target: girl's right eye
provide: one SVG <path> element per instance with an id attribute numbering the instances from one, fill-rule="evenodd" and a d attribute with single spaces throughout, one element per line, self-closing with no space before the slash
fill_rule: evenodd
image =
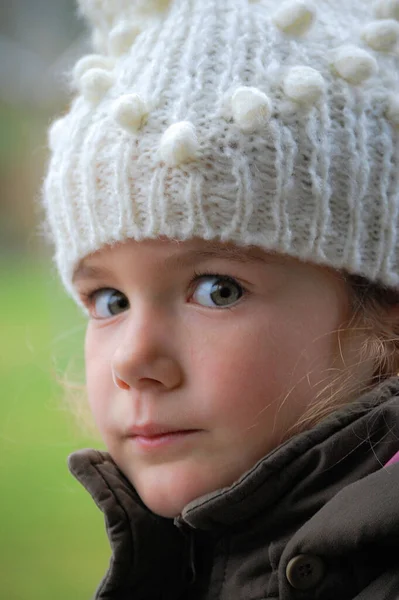
<path id="1" fill-rule="evenodd" d="M 87 303 L 90 310 L 93 314 L 93 317 L 99 319 L 105 319 L 110 318 L 126 310 L 129 306 L 129 302 L 125 295 L 117 290 L 104 288 L 94 291 L 87 296 Z"/>

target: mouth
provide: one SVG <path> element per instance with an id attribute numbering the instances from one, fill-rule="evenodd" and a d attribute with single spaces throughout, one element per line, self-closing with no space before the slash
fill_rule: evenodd
<path id="1" fill-rule="evenodd" d="M 197 431 L 199 430 L 187 429 L 178 429 L 170 428 L 170 426 L 166 426 L 154 424 L 147 424 L 142 426 L 135 426 L 130 428 L 127 433 L 129 437 L 136 437 L 155 438 L 160 436 L 188 432 Z"/>
<path id="2" fill-rule="evenodd" d="M 163 447 L 178 443 L 180 443 L 192 438 L 196 434 L 201 432 L 201 430 L 181 430 L 177 431 L 170 431 L 155 435 L 138 435 L 130 436 L 134 444 L 142 449 L 149 449 Z"/>
<path id="3" fill-rule="evenodd" d="M 149 435 L 136 434 L 131 437 L 139 437 L 147 439 L 155 439 L 163 437 L 170 435 L 174 435 L 192 433 L 200 430 L 169 430 L 171 431 L 166 431 L 161 433 Z"/>

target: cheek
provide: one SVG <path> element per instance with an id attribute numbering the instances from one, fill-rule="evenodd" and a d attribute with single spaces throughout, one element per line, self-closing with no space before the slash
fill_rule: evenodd
<path id="1" fill-rule="evenodd" d="M 109 411 L 109 403 L 108 401 L 112 394 L 114 385 L 112 379 L 110 368 L 110 358 L 106 352 L 107 345 L 103 344 L 89 329 L 86 334 L 85 345 L 86 383 L 89 406 L 95 419 L 96 423 L 101 431 L 101 422 L 105 420 L 107 408 Z M 99 352 L 99 348 L 103 349 Z"/>
<path id="2" fill-rule="evenodd" d="M 285 403 L 283 419 L 289 418 L 290 409 L 296 415 L 301 412 L 310 400 L 314 382 L 322 380 L 333 360 L 334 348 L 332 330 L 337 327 L 338 316 L 332 310 L 327 317 L 316 312 L 316 307 L 304 311 L 301 320 L 295 307 L 290 311 L 284 306 L 266 314 L 253 314 L 252 319 L 232 328 L 230 322 L 214 328 L 206 335 L 199 333 L 196 344 L 191 347 L 191 367 L 195 376 L 194 390 L 200 394 L 203 416 L 217 418 L 217 413 L 226 422 L 249 422 L 263 410 L 265 419 L 269 418 L 289 395 L 289 402 Z"/>
<path id="3" fill-rule="evenodd" d="M 202 398 L 202 411 L 207 417 L 220 411 L 221 415 L 226 421 L 241 419 L 247 420 L 250 415 L 279 391 L 278 364 L 276 357 L 276 341 L 270 326 L 260 322 L 255 318 L 251 323 L 246 320 L 245 325 L 232 328 L 230 323 L 214 329 L 211 334 L 202 337 L 201 342 L 191 349 L 191 363 L 189 367 L 193 375 L 193 385 L 196 395 Z"/>

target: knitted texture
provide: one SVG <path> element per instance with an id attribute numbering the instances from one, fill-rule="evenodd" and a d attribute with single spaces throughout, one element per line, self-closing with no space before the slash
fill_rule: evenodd
<path id="1" fill-rule="evenodd" d="M 72 282 L 73 271 L 81 259 L 106 245 L 132 238 L 138 240 L 163 236 L 180 241 L 196 237 L 250 245 L 355 273 L 389 286 L 399 285 L 399 248 L 398 225 L 399 189 L 399 0 L 320 0 L 313 4 L 307 1 L 181 0 L 143 2 L 127 0 L 80 0 L 80 10 L 93 27 L 93 40 L 98 53 L 82 58 L 71 75 L 77 91 L 69 113 L 54 123 L 48 132 L 52 153 L 42 192 L 48 229 L 55 246 L 55 260 L 67 291 L 78 301 Z"/>

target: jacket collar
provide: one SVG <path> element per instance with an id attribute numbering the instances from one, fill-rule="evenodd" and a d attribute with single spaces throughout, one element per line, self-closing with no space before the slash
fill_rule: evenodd
<path id="1" fill-rule="evenodd" d="M 396 423 L 399 403 L 399 378 L 393 376 L 353 403 L 336 412 L 315 427 L 292 438 L 263 458 L 232 485 L 200 497 L 186 505 L 176 522 L 185 523 L 196 529 L 211 530 L 222 530 L 231 526 L 238 527 L 259 514 L 271 511 L 284 497 L 284 505 L 291 501 L 293 509 L 301 503 L 310 504 L 310 498 L 314 499 L 315 509 L 325 503 L 342 487 L 380 469 L 399 448 L 398 432 Z"/>
<path id="2" fill-rule="evenodd" d="M 309 504 L 311 497 L 316 509 L 324 504 L 341 488 L 381 468 L 399 448 L 399 432 L 392 425 L 392 420 L 396 421 L 399 402 L 399 378 L 394 377 L 381 384 L 352 404 L 338 411 L 309 431 L 299 434 L 264 457 L 238 480 L 230 486 L 199 497 L 185 506 L 181 514 L 173 520 L 177 526 L 219 533 L 232 526 L 238 528 L 261 513 L 275 513 L 271 509 L 284 499 L 284 505 L 291 504 L 293 509 L 304 503 Z M 104 472 L 112 471 L 112 487 L 123 486 L 124 494 L 129 494 L 132 503 L 140 505 L 141 509 L 153 515 L 145 506 L 136 492 L 113 462 L 108 453 L 82 449 L 69 457 L 69 467 L 72 473 L 90 493 L 101 510 L 108 510 L 101 503 L 102 488 L 108 488 L 109 484 L 104 479 Z M 90 465 L 102 463 L 102 473 L 90 467 Z"/>

